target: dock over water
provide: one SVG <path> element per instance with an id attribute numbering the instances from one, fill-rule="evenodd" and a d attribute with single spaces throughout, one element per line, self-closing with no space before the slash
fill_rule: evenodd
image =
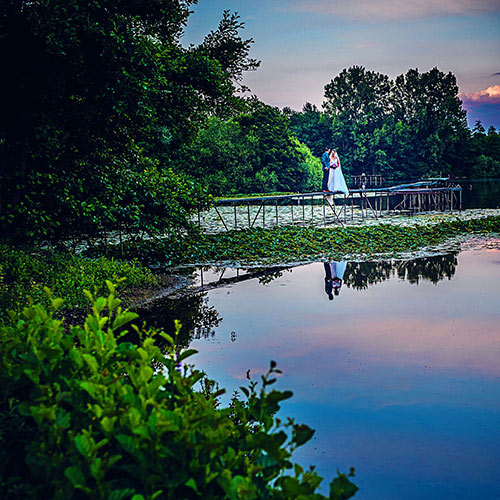
<path id="1" fill-rule="evenodd" d="M 404 215 L 414 215 L 425 212 L 449 212 L 462 210 L 462 188 L 446 178 L 436 178 L 410 183 L 378 188 L 354 189 L 349 190 L 349 194 L 317 192 L 262 196 L 255 197 L 223 198 L 213 201 L 211 211 L 198 213 L 198 222 L 201 228 L 209 232 L 260 227 L 274 227 L 282 225 L 342 225 L 362 223 L 369 219 L 382 219 L 387 216 Z"/>

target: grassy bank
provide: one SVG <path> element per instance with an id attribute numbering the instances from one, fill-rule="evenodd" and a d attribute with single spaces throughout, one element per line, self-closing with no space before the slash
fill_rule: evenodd
<path id="1" fill-rule="evenodd" d="M 87 307 L 88 301 L 83 292 L 84 288 L 96 294 L 106 293 L 105 279 L 117 281 L 124 277 L 126 279 L 120 283 L 122 288 L 158 287 L 161 279 L 136 261 L 127 262 L 104 258 L 89 259 L 65 253 L 50 251 L 36 251 L 28 249 L 16 248 L 3 244 L 0 247 L 0 313 L 24 305 L 26 297 L 30 297 L 37 302 L 47 302 L 47 296 L 43 288 L 49 287 L 55 296 L 64 298 L 64 309 L 77 309 Z"/>
<path id="2" fill-rule="evenodd" d="M 175 240 L 153 240 L 124 245 L 124 258 L 119 247 L 108 248 L 108 254 L 115 254 L 115 258 L 98 257 L 99 250 L 92 250 L 87 258 L 64 253 L 18 249 L 0 244 L 0 312 L 25 304 L 25 298 L 30 297 L 37 301 L 47 300 L 44 287 L 51 288 L 55 296 L 64 297 L 64 308 L 69 310 L 80 309 L 87 304 L 83 290 L 87 289 L 96 294 L 103 293 L 105 280 L 125 279 L 120 285 L 126 296 L 138 290 L 157 288 L 169 283 L 145 266 L 158 265 L 165 267 L 187 264 L 229 263 L 242 265 L 288 263 L 326 258 L 334 260 L 345 258 L 371 258 L 375 255 L 391 256 L 414 251 L 442 243 L 450 238 L 469 233 L 500 233 L 500 217 L 496 216 L 481 219 L 457 220 L 430 225 L 402 226 L 383 224 L 374 226 L 325 228 L 305 227 L 283 227 L 271 229 L 256 229 L 206 235 L 201 234 Z"/>

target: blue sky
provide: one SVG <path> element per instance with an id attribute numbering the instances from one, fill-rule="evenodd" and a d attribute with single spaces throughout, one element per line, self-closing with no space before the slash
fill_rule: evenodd
<path id="1" fill-rule="evenodd" d="M 199 43 L 208 32 L 216 28 L 224 9 L 238 12 L 245 25 L 242 37 L 255 39 L 250 55 L 262 62 L 258 71 L 246 74 L 244 83 L 264 102 L 282 108 L 286 105 L 299 111 L 307 100 L 320 107 L 323 101 L 324 86 L 345 68 L 356 65 L 385 74 L 393 78 L 411 68 L 424 72 L 436 67 L 446 73 L 450 71 L 456 76 L 470 125 L 480 118 L 485 128 L 492 125 L 500 129 L 500 0 L 364 0 L 199 0 L 189 21 L 182 43 Z"/>

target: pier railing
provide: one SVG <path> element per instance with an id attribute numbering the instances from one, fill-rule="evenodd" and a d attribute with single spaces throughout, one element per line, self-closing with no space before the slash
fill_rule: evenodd
<path id="1" fill-rule="evenodd" d="M 462 187 L 453 184 L 446 179 L 436 179 L 381 188 L 359 189 L 351 189 L 348 195 L 337 193 L 314 192 L 241 198 L 223 198 L 215 200 L 210 211 L 198 214 L 198 222 L 205 230 L 212 231 L 275 226 L 287 224 L 300 225 L 319 225 L 360 223 L 369 218 L 376 219 L 399 214 L 412 215 L 424 212 L 437 212 L 458 211 L 462 209 Z"/>

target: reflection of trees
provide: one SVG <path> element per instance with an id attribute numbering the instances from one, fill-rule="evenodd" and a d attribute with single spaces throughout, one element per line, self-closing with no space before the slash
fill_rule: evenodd
<path id="1" fill-rule="evenodd" d="M 264 284 L 268 284 L 274 280 L 283 276 L 284 272 L 292 272 L 292 269 L 288 268 L 278 271 L 274 272 L 266 273 L 258 277 L 259 283 Z"/>
<path id="2" fill-rule="evenodd" d="M 416 259 L 402 262 L 397 265 L 397 274 L 399 278 L 408 280 L 412 283 L 418 283 L 420 279 L 425 279 L 430 281 L 435 284 L 440 281 L 446 278 L 451 279 L 455 273 L 457 262 L 457 251 L 449 254 Z"/>
<path id="3" fill-rule="evenodd" d="M 344 284 L 355 289 L 364 289 L 371 285 L 387 280 L 394 272 L 394 264 L 391 262 L 380 261 L 378 262 L 349 262 L 347 263 L 343 278 Z"/>
<path id="4" fill-rule="evenodd" d="M 498 206 L 498 200 L 500 197 L 500 181 L 497 179 L 493 180 L 484 180 L 459 182 L 463 189 L 463 207 L 466 209 L 470 208 L 474 209 L 483 208 L 494 208 Z"/>
<path id="5" fill-rule="evenodd" d="M 208 338 L 214 335 L 214 328 L 218 326 L 222 320 L 218 313 L 213 306 L 208 306 L 208 300 L 206 292 L 182 296 L 174 299 L 168 298 L 154 302 L 150 307 L 139 311 L 140 317 L 147 322 L 148 326 L 152 326 L 162 329 L 171 335 L 175 333 L 174 321 L 179 320 L 182 325 L 179 336 L 177 340 L 180 347 L 188 347 L 192 339 Z"/>
<path id="6" fill-rule="evenodd" d="M 344 274 L 344 283 L 349 287 L 357 289 L 364 289 L 371 285 L 384 281 L 396 275 L 401 279 L 405 279 L 413 283 L 418 283 L 420 279 L 428 280 L 435 283 L 446 278 L 450 279 L 454 275 L 457 263 L 456 252 L 450 254 L 428 257 L 424 257 L 405 261 L 347 262 L 346 270 Z"/>
<path id="7" fill-rule="evenodd" d="M 188 347 L 192 339 L 207 338 L 213 336 L 222 319 L 214 307 L 208 305 L 207 290 L 221 286 L 251 279 L 258 279 L 259 283 L 266 284 L 279 277 L 286 271 L 291 271 L 291 268 L 284 268 L 274 267 L 266 269 L 252 269 L 239 276 L 228 278 L 220 277 L 217 281 L 205 284 L 194 293 L 172 296 L 154 302 L 146 308 L 139 311 L 141 320 L 145 320 L 148 325 L 162 329 L 170 334 L 174 333 L 174 320 L 179 320 L 182 326 L 178 343 L 179 347 Z M 343 281 L 346 286 L 358 289 L 365 289 L 370 285 L 376 284 L 395 276 L 417 284 L 422 279 L 435 283 L 446 278 L 450 279 L 454 275 L 457 263 L 457 252 L 447 254 L 402 261 L 348 262 L 343 277 Z M 236 333 L 232 331 L 232 340 L 236 340 Z"/>

